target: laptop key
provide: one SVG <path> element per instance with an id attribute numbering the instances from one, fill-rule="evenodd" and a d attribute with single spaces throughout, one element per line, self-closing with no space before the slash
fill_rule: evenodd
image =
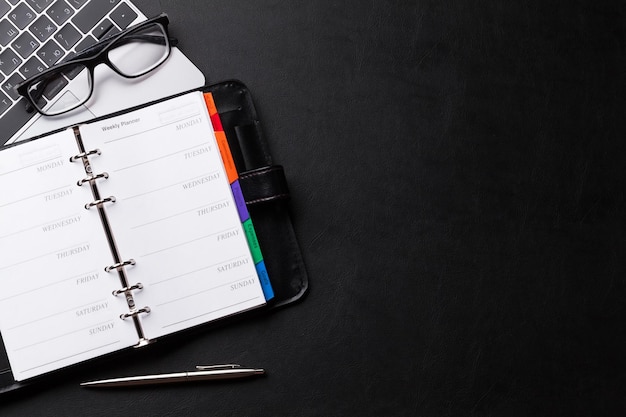
<path id="1" fill-rule="evenodd" d="M 12 43 L 12 47 L 23 57 L 21 58 L 26 58 L 32 54 L 36 50 L 40 43 L 36 41 L 32 34 L 28 32 L 24 32 Z"/>
<path id="2" fill-rule="evenodd" d="M 64 23 L 74 14 L 74 10 L 63 0 L 57 0 L 46 12 L 58 25 L 62 25 Z"/>
<path id="3" fill-rule="evenodd" d="M 5 49 L 0 55 L 0 69 L 5 75 L 9 75 L 20 65 L 22 61 L 16 53 L 11 49 Z"/>
<path id="4" fill-rule="evenodd" d="M 66 24 L 62 29 L 57 32 L 54 37 L 59 43 L 62 47 L 69 51 L 80 39 L 81 37 L 80 33 L 70 24 Z"/>
<path id="5" fill-rule="evenodd" d="M 109 19 L 105 19 L 92 31 L 92 35 L 98 39 L 100 39 L 111 29 L 113 25 Z"/>
<path id="6" fill-rule="evenodd" d="M 4 145 L 12 136 L 30 120 L 36 113 L 34 109 L 30 112 L 26 109 L 31 106 L 27 105 L 27 101 L 23 98 L 19 101 L 5 113 L 0 118 L 0 145 Z"/>
<path id="7" fill-rule="evenodd" d="M 51 4 L 53 0 L 28 0 L 28 1 L 31 6 L 37 13 L 41 13 L 47 8 L 49 4 Z"/>
<path id="8" fill-rule="evenodd" d="M 87 33 L 109 12 L 121 1 L 119 0 L 111 0 L 107 1 L 93 1 L 89 3 L 76 14 L 72 21 L 83 33 Z"/>
<path id="9" fill-rule="evenodd" d="M 87 37 L 77 44 L 75 49 L 77 53 L 82 51 L 97 43 L 97 40 L 92 36 L 87 36 Z"/>
<path id="10" fill-rule="evenodd" d="M 16 100 L 21 96 L 15 91 L 14 87 L 19 83 L 25 79 L 19 74 L 15 73 L 6 80 L 2 85 L 2 90 L 10 97 L 14 100 Z"/>
<path id="11" fill-rule="evenodd" d="M 0 92 L 0 114 L 4 113 L 12 104 L 13 102 L 2 92 Z"/>
<path id="12" fill-rule="evenodd" d="M 28 29 L 42 42 L 49 38 L 53 34 L 57 27 L 46 15 L 41 15 Z"/>
<path id="13" fill-rule="evenodd" d="M 35 19 L 36 15 L 25 3 L 20 3 L 8 16 L 19 29 L 23 29 Z"/>
<path id="14" fill-rule="evenodd" d="M 46 67 L 36 56 L 32 56 L 20 69 L 20 73 L 26 78 L 32 77 L 33 76 L 44 71 Z"/>
<path id="15" fill-rule="evenodd" d="M 22 0 L 8 0 L 11 5 L 15 5 L 21 1 Z"/>
<path id="16" fill-rule="evenodd" d="M 5 15 L 11 8 L 11 6 L 5 1 L 7 0 L 1 0 L 0 3 L 0 17 Z"/>
<path id="17" fill-rule="evenodd" d="M 39 57 L 46 65 L 51 66 L 53 65 L 61 59 L 65 53 L 65 52 L 55 41 L 51 39 L 36 52 Z"/>
<path id="18" fill-rule="evenodd" d="M 57 76 L 47 84 L 43 92 L 44 97 L 49 101 L 57 95 L 69 82 L 65 77 L 61 76 Z"/>
<path id="19" fill-rule="evenodd" d="M 127 28 L 138 16 L 126 3 L 123 3 L 113 11 L 110 16 L 111 18 L 122 30 Z"/>
<path id="20" fill-rule="evenodd" d="M 0 20 L 0 45 L 5 46 L 13 40 L 17 36 L 19 32 L 11 22 L 7 19 Z"/>

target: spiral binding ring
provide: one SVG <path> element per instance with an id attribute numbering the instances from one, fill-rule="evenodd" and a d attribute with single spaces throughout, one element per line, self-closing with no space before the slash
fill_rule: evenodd
<path id="1" fill-rule="evenodd" d="M 129 260 L 121 262 L 108 266 L 104 268 L 105 272 L 109 272 L 113 270 L 116 270 L 125 266 L 130 265 L 135 265 L 136 263 L 134 259 L 129 259 Z"/>
<path id="2" fill-rule="evenodd" d="M 124 313 L 120 315 L 120 319 L 124 320 L 128 318 L 136 316 L 143 313 L 148 314 L 149 314 L 151 310 L 150 308 L 146 306 L 146 307 L 131 311 L 128 313 Z"/>
<path id="3" fill-rule="evenodd" d="M 96 175 L 91 175 L 80 180 L 76 182 L 78 186 L 82 186 L 83 184 L 88 183 L 97 179 L 101 178 L 108 179 L 110 175 L 106 172 L 104 172 Z"/>
<path id="4" fill-rule="evenodd" d="M 122 289 L 115 290 L 111 293 L 115 296 L 124 293 L 128 291 L 139 290 L 143 289 L 143 285 L 141 283 L 137 283 L 128 287 L 120 288 Z"/>
<path id="5" fill-rule="evenodd" d="M 70 158 L 70 162 L 74 162 L 78 160 L 93 154 L 101 155 L 101 153 L 100 149 L 96 149 L 92 150 L 80 153 L 71 157 Z"/>
<path id="6" fill-rule="evenodd" d="M 112 196 L 102 199 L 96 200 L 92 202 L 85 204 L 85 209 L 89 209 L 92 207 L 100 205 L 107 202 L 115 203 L 116 199 L 114 196 Z"/>

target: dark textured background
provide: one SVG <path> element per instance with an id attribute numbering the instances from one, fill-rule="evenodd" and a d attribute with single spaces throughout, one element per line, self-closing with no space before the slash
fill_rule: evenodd
<path id="1" fill-rule="evenodd" d="M 626 414 L 625 155 L 626 4 L 622 1 L 404 1 L 136 0 L 149 16 L 166 10 L 184 52 L 202 69 L 210 83 L 236 77 L 251 88 L 276 161 L 285 166 L 293 197 L 293 218 L 310 276 L 310 292 L 301 303 L 269 315 L 237 323 L 150 350 L 141 362 L 125 358 L 66 374 L 55 383 L 0 399 L 1 416 L 39 415 L 390 416 L 618 416 Z M 196 363 L 234 362 L 267 368 L 268 377 L 226 384 L 205 384 L 103 392 L 79 389 L 78 382 L 107 376 L 187 369 Z"/>

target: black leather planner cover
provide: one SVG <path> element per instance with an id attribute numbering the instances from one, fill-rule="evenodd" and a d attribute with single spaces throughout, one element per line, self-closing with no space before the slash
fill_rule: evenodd
<path id="1" fill-rule="evenodd" d="M 308 287 L 308 277 L 291 222 L 288 204 L 290 196 L 283 167 L 273 162 L 250 92 L 241 81 L 232 80 L 204 87 L 203 92 L 211 92 L 239 175 L 241 188 L 251 217 L 253 221 L 265 263 L 274 293 L 274 298 L 265 306 L 260 309 L 237 315 L 236 319 L 245 319 L 245 314 L 257 314 L 295 302 L 304 295 Z M 45 380 L 51 380 L 65 371 L 58 371 L 22 382 L 14 382 L 4 345 L 0 342 L 0 393 L 6 393 L 31 384 Z M 218 323 L 209 323 L 193 331 L 203 331 Z M 141 351 L 151 347 L 136 349 L 137 358 L 141 358 Z M 108 356 L 92 361 L 102 361 L 111 360 Z M 82 366 L 78 364 L 70 368 L 74 368 Z"/>
<path id="2" fill-rule="evenodd" d="M 275 294 L 275 298 L 268 307 L 278 307 L 296 301 L 306 292 L 308 285 L 307 275 L 291 222 L 287 204 L 290 196 L 285 175 L 282 166 L 274 164 L 258 118 L 250 93 L 245 85 L 238 81 L 229 81 L 207 87 L 205 91 L 212 92 L 236 166 L 240 174 L 240 184 L 255 227 Z"/>

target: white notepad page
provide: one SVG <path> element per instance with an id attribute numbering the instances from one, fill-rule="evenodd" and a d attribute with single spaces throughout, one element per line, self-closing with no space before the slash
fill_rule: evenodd
<path id="1" fill-rule="evenodd" d="M 70 130 L 4 150 L 0 154 L 0 255 L 0 328 L 16 381 L 133 345 L 137 339 L 135 330 L 126 328 L 119 318 L 120 311 L 126 309 L 125 300 L 112 298 L 110 293 L 116 286 L 116 279 L 106 276 L 102 266 L 112 262 L 112 257 L 98 217 L 90 216 L 83 205 L 93 199 L 88 186 L 78 187 L 76 181 L 86 175 L 80 164 L 69 162 L 69 157 L 77 153 L 76 142 Z"/>
<path id="2" fill-rule="evenodd" d="M 122 258 L 133 258 L 137 264 L 127 268 L 131 283 L 140 282 L 144 288 L 135 294 L 137 307 L 150 306 L 151 314 L 140 317 L 147 338 L 154 338 L 264 304 L 265 300 L 236 209 L 202 93 L 195 92 L 125 115 L 80 127 L 86 149 L 101 148 L 101 155 L 90 157 L 94 173 L 106 171 L 110 178 L 98 183 L 102 197 L 115 196 L 116 202 L 105 207 Z M 254 285 L 241 286 L 237 283 L 254 280 Z"/>

